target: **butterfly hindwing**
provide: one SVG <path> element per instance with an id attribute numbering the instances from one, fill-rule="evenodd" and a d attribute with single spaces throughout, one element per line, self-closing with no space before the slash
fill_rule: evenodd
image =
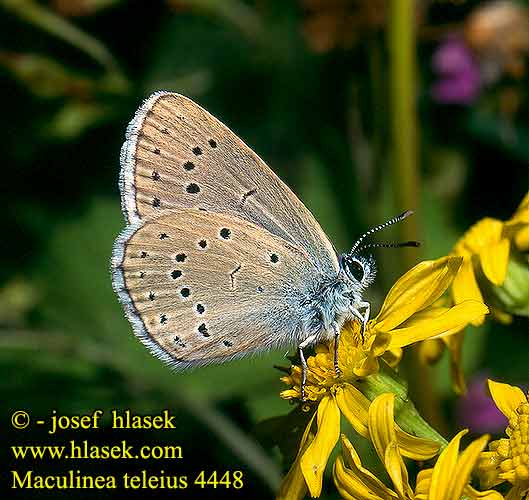
<path id="1" fill-rule="evenodd" d="M 258 350 L 295 342 L 296 329 L 300 324 L 304 294 L 310 290 L 319 274 L 306 252 L 252 223 L 233 216 L 194 209 L 166 211 L 158 217 L 138 221 L 125 230 L 115 243 L 113 261 L 114 286 L 138 335 L 157 356 L 179 368 L 227 360 Z"/>
<path id="2" fill-rule="evenodd" d="M 122 173 L 121 178 L 122 206 L 129 223 L 162 214 L 167 210 L 186 208 L 199 208 L 235 216 L 261 227 L 284 240 L 305 250 L 322 272 L 333 275 L 339 267 L 333 246 L 311 213 L 295 195 L 267 166 L 258 156 L 224 125 L 194 102 L 178 94 L 159 92 L 147 99 L 131 121 L 121 156 Z"/>

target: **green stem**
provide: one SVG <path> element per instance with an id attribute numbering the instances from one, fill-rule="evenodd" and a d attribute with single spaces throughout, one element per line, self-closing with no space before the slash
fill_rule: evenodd
<path id="1" fill-rule="evenodd" d="M 415 28 L 415 2 L 411 0 L 391 0 L 388 38 L 390 58 L 390 77 L 391 129 L 393 153 L 392 159 L 393 177 L 397 190 L 397 201 L 400 209 L 414 209 L 418 207 L 417 135 L 416 97 Z M 399 226 L 403 238 L 407 240 L 417 238 L 417 227 L 414 219 L 409 219 L 406 223 Z"/>
<path id="2" fill-rule="evenodd" d="M 393 153 L 391 162 L 393 170 L 392 175 L 399 210 L 417 209 L 419 205 L 419 182 L 417 140 L 418 121 L 416 105 L 416 41 L 415 36 L 416 10 L 416 2 L 409 0 L 391 0 L 388 30 L 388 46 L 390 57 L 390 76 L 389 80 L 391 109 L 391 133 Z M 407 360 L 407 367 L 410 374 L 410 390 L 421 412 L 432 422 L 443 428 L 443 419 L 433 391 L 423 389 L 435 386 L 430 380 L 430 370 L 420 362 L 417 347 L 412 345 Z M 400 240 L 418 240 L 417 217 L 412 217 L 398 227 Z M 402 253 L 404 268 L 409 268 L 416 263 L 417 250 L 405 249 Z"/>

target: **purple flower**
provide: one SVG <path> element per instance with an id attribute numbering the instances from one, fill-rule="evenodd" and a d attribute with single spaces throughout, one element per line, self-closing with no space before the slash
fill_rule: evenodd
<path id="1" fill-rule="evenodd" d="M 478 434 L 489 433 L 495 434 L 504 431 L 508 424 L 507 419 L 496 406 L 489 393 L 487 387 L 487 377 L 483 375 L 478 375 L 471 380 L 468 386 L 467 394 L 459 399 L 457 407 L 457 418 L 458 422 L 461 426 L 469 428 L 471 432 Z"/>
<path id="2" fill-rule="evenodd" d="M 442 42 L 434 53 L 432 60 L 433 71 L 437 74 L 438 79 L 432 88 L 432 95 L 435 100 L 443 104 L 461 104 L 466 105 L 470 104 L 478 97 L 480 90 L 480 70 L 478 64 L 470 50 L 462 39 L 451 37 Z"/>

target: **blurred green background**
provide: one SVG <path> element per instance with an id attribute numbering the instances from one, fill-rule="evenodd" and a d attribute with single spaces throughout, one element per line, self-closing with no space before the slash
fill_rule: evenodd
<path id="1" fill-rule="evenodd" d="M 133 433 L 126 437 L 139 442 L 181 443 L 186 463 L 162 464 L 167 472 L 243 469 L 247 479 L 243 491 L 208 492 L 208 498 L 237 495 L 243 498 L 269 498 L 286 467 L 276 447 L 256 429 L 259 422 L 292 409 L 277 396 L 282 386 L 273 364 L 288 365 L 284 351 L 177 375 L 152 357 L 134 337 L 111 288 L 109 261 L 113 240 L 124 225 L 118 194 L 119 153 L 127 123 L 143 99 L 156 89 L 172 90 L 189 96 L 229 126 L 287 182 L 315 214 L 340 251 L 347 249 L 362 230 L 408 208 L 416 209 L 416 220 L 380 238 L 417 237 L 424 247 L 411 253 L 389 250 L 378 253 L 379 278 L 367 297 L 377 305 L 396 277 L 417 260 L 445 255 L 467 227 L 485 215 L 508 219 L 529 187 L 529 126 L 528 85 L 529 19 L 525 2 L 334 0 L 130 0 L 0 0 L 1 152 L 3 177 L 0 186 L 3 209 L 0 278 L 0 387 L 4 443 L 55 442 L 41 430 L 10 431 L 9 416 L 14 409 L 27 409 L 35 418 L 48 416 L 53 408 L 68 414 L 89 412 L 96 408 L 128 408 L 150 414 L 169 407 L 178 417 L 179 431 Z M 527 319 L 518 319 L 509 327 L 492 324 L 467 336 L 464 358 L 468 378 L 484 373 L 512 383 L 527 383 Z M 441 401 L 448 431 L 459 426 L 447 359 L 429 373 L 428 389 Z M 85 470 L 101 471 L 102 467 L 142 470 L 143 464 L 79 464 Z M 114 433 L 86 433 L 86 439 L 114 440 Z M 8 449 L 3 451 L 3 471 L 14 468 Z M 34 468 L 62 469 L 66 465 L 49 463 Z M 90 492 L 75 492 L 74 498 L 90 498 Z M 25 499 L 24 491 L 8 494 Z M 3 488 L 9 476 L 2 471 Z"/>

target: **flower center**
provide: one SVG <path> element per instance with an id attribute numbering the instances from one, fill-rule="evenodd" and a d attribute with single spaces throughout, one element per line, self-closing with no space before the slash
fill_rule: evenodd
<path id="1" fill-rule="evenodd" d="M 529 402 L 520 404 L 516 410 L 512 412 L 506 432 L 509 437 L 508 446 L 502 452 L 498 451 L 504 460 L 500 463 L 500 468 L 502 472 L 499 477 L 512 483 L 529 487 Z"/>

